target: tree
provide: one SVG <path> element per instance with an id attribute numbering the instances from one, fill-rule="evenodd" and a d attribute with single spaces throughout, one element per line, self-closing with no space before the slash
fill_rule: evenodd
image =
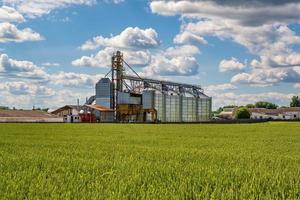
<path id="1" fill-rule="evenodd" d="M 9 107 L 4 106 L 0 106 L 0 109 L 3 110 L 9 110 Z"/>
<path id="2" fill-rule="evenodd" d="M 226 105 L 228 106 L 224 106 L 223 109 L 226 108 L 236 108 L 238 106 L 232 105 Z"/>
<path id="3" fill-rule="evenodd" d="M 255 108 L 255 105 L 253 104 L 247 104 L 246 107 L 249 108 Z"/>
<path id="4" fill-rule="evenodd" d="M 47 112 L 49 111 L 49 108 L 43 108 L 42 111 Z"/>
<path id="5" fill-rule="evenodd" d="M 293 96 L 290 104 L 290 107 L 300 107 L 300 100 L 298 96 Z"/>
<path id="6" fill-rule="evenodd" d="M 247 107 L 239 107 L 241 108 L 237 108 L 239 109 L 237 110 L 235 115 L 237 119 L 250 119 L 251 114 L 250 113 Z"/>
<path id="7" fill-rule="evenodd" d="M 278 105 L 268 102 L 257 102 L 255 105 L 256 108 L 260 108 L 273 109 L 277 109 L 278 107 Z"/>

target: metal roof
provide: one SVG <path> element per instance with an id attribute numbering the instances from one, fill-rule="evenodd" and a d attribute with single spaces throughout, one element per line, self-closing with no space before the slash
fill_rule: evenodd
<path id="1" fill-rule="evenodd" d="M 50 118 L 57 117 L 49 113 L 43 111 L 33 110 L 4 110 L 0 109 L 0 117 L 22 117 L 39 118 Z"/>
<path id="2" fill-rule="evenodd" d="M 113 109 L 100 105 L 97 104 L 93 105 L 86 105 L 86 107 L 94 109 L 99 111 L 106 112 L 113 112 L 114 110 Z"/>
<path id="3" fill-rule="evenodd" d="M 66 105 L 64 106 L 59 108 L 51 112 L 52 114 L 56 114 L 64 110 L 72 109 L 76 109 L 78 111 L 82 110 L 84 107 L 83 106 L 73 105 Z"/>
<path id="4" fill-rule="evenodd" d="M 258 108 L 252 108 L 251 107 L 250 112 L 255 113 L 270 114 L 270 115 L 275 114 L 281 114 L 289 112 L 300 112 L 300 107 L 289 107 L 287 108 L 282 108 L 274 109 Z"/>

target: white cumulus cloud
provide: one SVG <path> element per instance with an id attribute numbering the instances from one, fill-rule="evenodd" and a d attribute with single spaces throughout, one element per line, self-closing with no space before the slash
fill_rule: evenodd
<path id="1" fill-rule="evenodd" d="M 300 83 L 296 83 L 298 84 L 294 84 L 294 88 L 298 88 L 297 89 L 299 88 L 300 90 Z"/>
<path id="2" fill-rule="evenodd" d="M 29 18 L 34 18 L 39 17 L 43 15 L 48 14 L 53 10 L 66 7 L 73 5 L 92 5 L 96 3 L 96 0 L 3 0 L 4 5 L 9 5 L 7 6 L 13 7 L 19 12 Z"/>
<path id="3" fill-rule="evenodd" d="M 265 1 L 260 0 L 252 1 L 251 3 L 243 1 L 214 1 L 200 0 L 196 1 L 190 0 L 160 0 L 156 1 L 153 1 L 150 3 L 150 7 L 153 13 L 155 13 L 168 16 L 173 15 L 181 15 L 189 17 L 216 18 L 214 19 L 228 19 L 237 21 L 240 24 L 251 26 L 258 26 L 264 24 L 271 24 L 275 22 L 295 22 L 299 21 L 300 13 L 300 5 L 299 1 L 279 1 L 282 3 L 276 4 L 269 3 L 269 4 L 264 3 Z"/>
<path id="4" fill-rule="evenodd" d="M 245 69 L 246 65 L 240 62 L 239 61 L 237 58 L 232 57 L 230 60 L 222 60 L 219 65 L 219 68 L 220 72 L 235 71 L 239 71 Z"/>
<path id="5" fill-rule="evenodd" d="M 21 61 L 12 59 L 7 56 L 9 55 L 4 54 L 0 54 L 0 76 L 7 78 L 11 77 L 14 78 L 24 78 L 40 80 L 47 80 L 48 76 L 48 74 L 41 68 L 37 66 L 33 63 L 29 61 Z"/>
<path id="6" fill-rule="evenodd" d="M 38 41 L 43 40 L 43 38 L 40 34 L 35 32 L 29 28 L 26 28 L 21 30 L 19 29 L 13 24 L 8 23 L 4 22 L 5 23 L 0 23 L 0 43 L 13 42 L 17 42 L 34 41 Z"/>
<path id="7" fill-rule="evenodd" d="M 53 84 L 69 87 L 77 87 L 75 88 L 81 87 L 94 88 L 95 85 L 97 81 L 103 77 L 105 76 L 103 75 L 93 75 L 85 74 L 70 72 L 62 72 L 61 70 L 61 72 L 53 74 L 52 74 L 50 79 Z"/>
<path id="8" fill-rule="evenodd" d="M 189 32 L 188 32 L 185 31 L 177 35 L 176 36 L 174 39 L 174 43 L 177 44 L 207 44 L 207 41 L 202 37 Z"/>
<path id="9" fill-rule="evenodd" d="M 82 45 L 81 48 L 83 50 L 92 50 L 96 49 L 100 47 L 111 47 L 127 49 L 144 49 L 153 48 L 159 46 L 160 42 L 158 38 L 158 34 L 157 33 L 154 29 L 150 28 L 146 29 L 141 29 L 137 27 L 133 28 L 132 27 L 128 27 L 118 35 L 107 38 L 100 36 L 95 37 L 91 40 L 89 40 Z"/>
<path id="10" fill-rule="evenodd" d="M 226 83 L 224 84 L 219 84 L 211 85 L 204 87 L 205 92 L 209 93 L 216 92 L 224 91 L 229 90 L 236 90 L 237 88 L 236 86 L 230 83 Z"/>
<path id="11" fill-rule="evenodd" d="M 199 65 L 197 60 L 195 56 L 199 54 L 200 52 L 198 48 L 194 46 L 190 45 L 186 45 L 184 46 L 170 47 L 164 51 L 160 51 L 152 56 L 151 63 L 145 67 L 143 73 L 148 76 L 158 76 L 156 75 L 165 76 L 190 76 L 198 74 Z"/>
<path id="12" fill-rule="evenodd" d="M 24 22 L 25 20 L 22 14 L 21 15 L 18 11 L 11 7 L 6 6 L 2 6 L 1 8 L 0 6 L 0 22 Z"/>
<path id="13" fill-rule="evenodd" d="M 29 95 L 34 96 L 38 95 L 39 96 L 43 96 L 47 97 L 52 96 L 55 94 L 54 90 L 48 87 L 35 84 L 28 82 L 18 81 L 14 81 L 12 82 L 8 82 L 0 83 L 0 91 L 6 91 L 12 94 L 17 95 Z"/>
<path id="14" fill-rule="evenodd" d="M 111 65 L 111 58 L 113 54 L 117 51 L 117 49 L 110 47 L 106 47 L 94 55 L 87 56 L 83 56 L 80 58 L 73 61 L 72 60 L 72 65 L 74 66 L 89 67 L 98 67 L 103 68 L 112 66 Z M 139 50 L 135 51 L 129 50 L 124 50 L 122 51 L 124 58 L 124 60 L 128 62 L 130 65 L 139 66 L 144 66 L 148 64 L 150 62 L 151 58 L 151 54 L 146 50 Z"/>
<path id="15" fill-rule="evenodd" d="M 275 68 L 259 69 L 255 69 L 250 72 L 246 73 L 241 73 L 234 76 L 231 80 L 232 83 L 238 83 L 255 85 L 260 86 L 268 86 L 282 82 L 295 83 L 300 83 L 300 67 L 292 67 L 288 68 Z"/>

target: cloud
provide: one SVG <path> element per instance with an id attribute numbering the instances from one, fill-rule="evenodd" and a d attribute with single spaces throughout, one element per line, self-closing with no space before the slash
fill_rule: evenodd
<path id="1" fill-rule="evenodd" d="M 105 76 L 103 75 L 93 75 L 83 74 L 71 72 L 62 72 L 61 70 L 61 72 L 54 74 L 52 74 L 50 79 L 53 84 L 69 87 L 74 87 L 78 88 L 79 87 L 94 88 L 95 85 L 97 81 L 103 77 Z"/>
<path id="2" fill-rule="evenodd" d="M 201 37 L 210 36 L 214 36 L 220 39 L 230 39 L 239 44 L 247 48 L 252 54 L 265 55 L 275 55 L 283 53 L 291 53 L 291 49 L 289 48 L 291 45 L 300 44 L 300 37 L 295 34 L 287 25 L 281 24 L 264 25 L 257 27 L 242 26 L 233 22 L 229 20 L 218 20 L 206 19 L 204 20 L 200 20 L 196 22 L 187 23 L 182 26 L 182 32 L 189 32 L 193 34 L 197 35 Z"/>
<path id="3" fill-rule="evenodd" d="M 157 75 L 164 76 L 190 76 L 195 75 L 198 71 L 199 65 L 196 58 L 193 56 L 200 54 L 199 50 L 196 46 L 190 45 L 182 45 L 184 46 L 179 46 L 167 48 L 165 51 L 159 51 L 155 53 L 151 53 L 146 50 L 136 50 L 136 51 L 124 49 L 122 52 L 124 56 L 124 60 L 131 65 L 136 67 L 144 67 L 141 73 L 147 76 L 153 76 Z M 72 64 L 74 66 L 91 67 L 111 67 L 111 57 L 117 49 L 110 47 L 106 47 L 95 55 L 88 56 L 84 56 L 79 59 L 73 61 Z"/>
<path id="4" fill-rule="evenodd" d="M 221 84 L 211 85 L 204 87 L 205 92 L 209 93 L 216 92 L 224 91 L 229 90 L 236 90 L 237 88 L 236 86 L 230 83 L 224 83 L 226 84 Z"/>
<path id="5" fill-rule="evenodd" d="M 111 65 L 111 56 L 113 55 L 114 51 L 114 49 L 112 48 L 106 48 L 102 50 L 101 50 L 95 55 L 86 56 L 82 56 L 82 57 L 71 62 L 73 66 L 90 67 L 103 67 L 103 68 L 107 67 Z"/>
<path id="6" fill-rule="evenodd" d="M 47 63 L 43 63 L 40 65 L 47 67 L 59 67 L 60 65 L 61 64 L 57 63 L 45 62 Z"/>
<path id="7" fill-rule="evenodd" d="M 40 34 L 35 32 L 29 28 L 27 28 L 20 30 L 13 24 L 8 23 L 4 22 L 6 23 L 0 23 L 0 43 L 13 42 L 17 42 L 34 41 L 38 41 L 43 40 L 43 38 Z"/>
<path id="8" fill-rule="evenodd" d="M 106 47 L 98 52 L 96 55 L 87 56 L 83 56 L 80 58 L 73 61 L 72 60 L 72 65 L 74 66 L 89 67 L 98 67 L 103 68 L 112 66 L 111 65 L 111 58 L 113 54 L 113 53 L 117 51 L 117 49 L 110 47 Z M 139 50 L 135 51 L 129 50 L 123 50 L 122 52 L 125 60 L 131 65 L 138 66 L 144 66 L 150 63 L 151 57 L 150 53 L 148 51 L 144 50 Z"/>
<path id="9" fill-rule="evenodd" d="M 125 0 L 104 0 L 104 2 L 109 3 L 111 2 L 117 4 L 125 2 Z"/>
<path id="10" fill-rule="evenodd" d="M 195 22 L 184 23 L 182 26 L 181 32 L 188 32 L 201 37 L 209 37 L 214 36 L 220 39 L 220 40 L 229 39 L 245 47 L 254 55 L 259 57 L 250 61 L 250 65 L 251 71 L 246 73 L 240 73 L 233 77 L 231 81 L 234 83 L 250 84 L 256 86 L 267 86 L 280 83 L 281 82 L 297 82 L 298 74 L 295 70 L 300 64 L 300 54 L 293 49 L 293 46 L 300 44 L 300 37 L 295 32 L 290 29 L 288 25 L 275 23 L 271 25 L 267 24 L 256 27 L 240 25 L 231 20 L 200 19 Z M 246 65 L 234 59 L 231 60 L 226 60 L 221 62 L 219 67 L 221 72 L 237 69 L 241 70 L 245 69 Z"/>
<path id="11" fill-rule="evenodd" d="M 180 34 L 176 35 L 176 37 L 174 39 L 174 43 L 177 44 L 207 44 L 207 42 L 203 37 L 199 36 L 196 35 L 189 32 L 183 32 Z"/>
<path id="12" fill-rule="evenodd" d="M 89 89 L 81 91 L 76 90 L 64 89 L 57 90 L 48 86 L 42 86 L 32 85 L 27 82 L 24 83 L 20 82 L 15 83 L 0 83 L 0 100 L 2 105 L 6 105 L 12 107 L 27 109 L 31 109 L 33 105 L 36 107 L 51 108 L 51 109 L 60 107 L 64 105 L 72 104 L 76 104 L 78 98 L 80 99 L 80 103 L 84 103 L 86 98 L 93 95 L 93 91 Z M 29 85 L 30 86 L 18 86 L 21 85 Z M 26 92 L 22 92 L 23 88 Z M 10 87 L 12 89 L 6 89 Z"/>
<path id="13" fill-rule="evenodd" d="M 53 96 L 55 93 L 53 89 L 43 86 L 38 85 L 28 82 L 17 81 L 15 82 L 10 82 L 0 83 L 0 91 L 6 91 L 14 95 L 21 95 L 42 96 L 46 97 Z"/>
<path id="14" fill-rule="evenodd" d="M 219 68 L 220 72 L 235 71 L 239 71 L 245 69 L 246 65 L 240 62 L 235 58 L 233 57 L 229 60 L 222 60 L 219 65 Z"/>
<path id="15" fill-rule="evenodd" d="M 233 77 L 231 81 L 235 83 L 253 84 L 259 86 L 277 84 L 281 82 L 297 82 L 298 74 L 297 70 L 300 65 L 300 54 L 293 47 L 300 44 L 300 38 L 295 31 L 292 30 L 289 24 L 294 23 L 298 23 L 300 18 L 300 2 L 295 0 L 284 1 L 270 0 L 252 0 L 248 1 L 244 0 L 202 0 L 196 1 L 180 0 L 176 1 L 170 0 L 159 0 L 150 2 L 150 7 L 153 13 L 164 15 L 181 15 L 182 23 L 180 33 L 174 38 L 174 42 L 182 44 L 199 44 L 208 37 L 216 37 L 222 40 L 228 39 L 247 48 L 249 52 L 258 57 L 249 62 L 250 72 L 240 73 Z M 220 64 L 220 71 L 244 70 L 246 65 L 234 59 L 229 60 L 223 60 Z"/>
<path id="16" fill-rule="evenodd" d="M 264 24 L 271 24 L 275 22 L 283 22 L 287 23 L 294 22 L 298 22 L 300 15 L 300 5 L 299 1 L 264 1 L 260 0 L 244 1 L 229 1 L 231 0 L 223 1 L 215 1 L 201 0 L 197 1 L 189 0 L 179 0 L 175 1 L 165 0 L 159 0 L 157 1 L 153 1 L 150 3 L 150 7 L 153 13 L 167 16 L 176 15 L 182 15 L 186 17 L 191 17 L 223 19 L 227 19 L 234 20 L 240 24 L 251 26 L 258 26 Z"/>
<path id="17" fill-rule="evenodd" d="M 9 58 L 8 55 L 4 54 L 0 54 L 0 76 L 7 78 L 24 78 L 37 80 L 41 81 L 43 80 L 44 81 L 48 79 L 48 74 L 41 68 L 29 61 L 20 61 Z"/>
<path id="18" fill-rule="evenodd" d="M 149 67 L 146 68 L 145 71 L 146 74 L 151 76 L 155 75 L 166 76 L 188 76 L 195 75 L 198 71 L 199 66 L 196 59 L 193 57 L 178 57 L 170 58 L 170 59 L 163 56 L 162 56 L 157 55 L 153 60 Z"/>
<path id="19" fill-rule="evenodd" d="M 259 69 L 255 69 L 248 73 L 242 73 L 238 74 L 233 77 L 232 76 L 231 82 L 234 83 L 248 84 L 260 86 L 268 86 L 282 82 L 295 83 L 300 83 L 300 67 L 294 67 L 290 68 L 277 68 Z"/>
<path id="20" fill-rule="evenodd" d="M 34 18 L 39 17 L 45 14 L 48 14 L 53 10 L 66 7 L 73 5 L 88 5 L 88 6 L 92 5 L 96 3 L 96 0 L 54 0 L 56 1 L 50 0 L 3 0 L 4 5 L 7 5 L 13 7 L 19 12 L 23 14 L 27 17 L 30 18 Z"/>
<path id="21" fill-rule="evenodd" d="M 201 52 L 199 50 L 197 47 L 190 45 L 186 45 L 184 46 L 170 47 L 164 51 L 160 51 L 152 56 L 151 62 L 148 66 L 144 68 L 143 73 L 147 76 L 157 76 L 155 75 L 164 76 L 190 76 L 198 74 L 199 65 L 197 59 L 194 57 Z"/>
<path id="22" fill-rule="evenodd" d="M 81 48 L 83 50 L 92 50 L 96 49 L 100 47 L 112 47 L 126 49 L 147 49 L 151 48 L 158 47 L 160 43 L 157 32 L 153 29 L 151 28 L 145 29 L 141 29 L 137 27 L 133 28 L 132 27 L 128 27 L 123 31 L 119 35 L 108 38 L 101 36 L 94 37 L 92 40 L 89 40 L 82 45 Z"/>
<path id="23" fill-rule="evenodd" d="M 298 84 L 294 84 L 294 88 L 298 89 L 299 88 L 300 90 L 300 83 L 296 83 Z"/>
<path id="24" fill-rule="evenodd" d="M 191 45 L 183 45 L 181 46 L 171 47 L 167 48 L 164 52 L 165 56 L 170 57 L 177 57 L 181 56 L 181 57 L 197 55 L 198 54 L 200 54 L 200 50 L 195 46 Z"/>
<path id="25" fill-rule="evenodd" d="M 21 14 L 16 10 L 13 8 L 7 6 L 4 6 L 0 7 L 0 22 L 24 22 L 25 20 L 22 14 Z"/>

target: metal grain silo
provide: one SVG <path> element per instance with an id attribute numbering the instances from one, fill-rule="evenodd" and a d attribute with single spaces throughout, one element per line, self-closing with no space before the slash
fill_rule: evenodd
<path id="1" fill-rule="evenodd" d="M 104 106 L 110 108 L 112 107 L 112 94 L 113 88 L 112 83 L 109 78 L 101 78 L 96 84 L 95 91 L 96 89 L 96 104 Z"/>

